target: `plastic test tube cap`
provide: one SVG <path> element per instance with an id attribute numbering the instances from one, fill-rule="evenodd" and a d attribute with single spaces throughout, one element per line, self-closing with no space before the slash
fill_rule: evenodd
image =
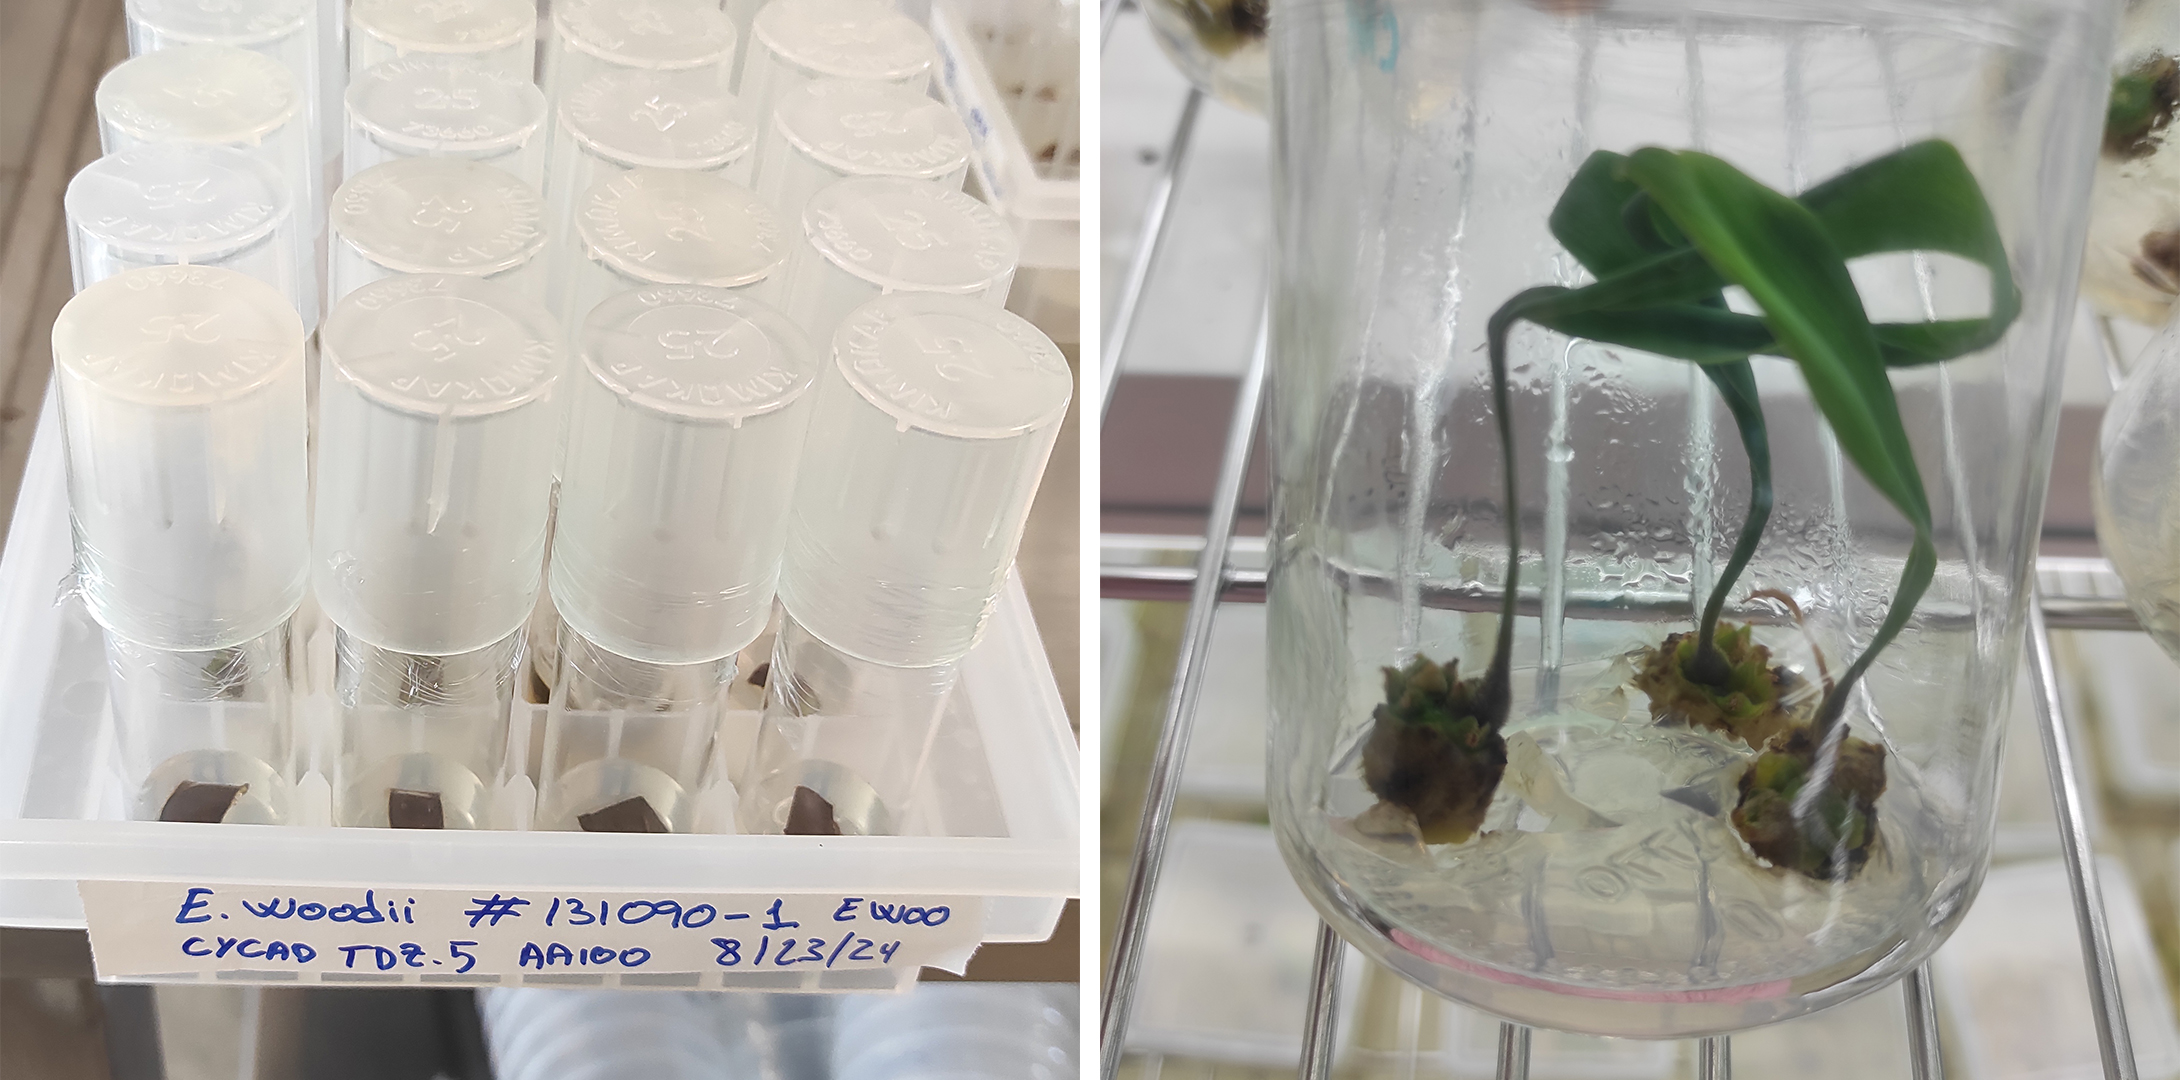
<path id="1" fill-rule="evenodd" d="M 716 3 L 700 0 L 560 0 L 552 9 L 553 43 L 545 81 L 552 89 L 575 84 L 605 69 L 678 70 L 702 69 L 725 92 L 738 40 L 737 29 Z"/>
<path id="2" fill-rule="evenodd" d="M 527 80 L 535 64 L 536 8 L 532 0 L 353 0 L 348 9 L 349 71 L 362 72 L 386 60 L 421 53 L 468 55 L 488 68 Z"/>
<path id="3" fill-rule="evenodd" d="M 892 83 L 920 92 L 926 89 L 936 61 L 936 48 L 929 34 L 885 0 L 770 0 L 751 19 L 750 37 L 737 87 L 761 125 L 768 120 L 773 105 L 799 84 L 820 78 L 848 78 Z"/>
<path id="4" fill-rule="evenodd" d="M 371 646 L 405 653 L 442 656 L 483 649 L 519 630 L 532 611 L 540 585 L 559 412 L 549 406 L 557 364 L 558 329 L 540 305 L 496 283 L 453 274 L 387 278 L 359 288 L 333 309 L 319 333 L 322 360 L 313 572 L 318 599 L 334 623 Z"/>
<path id="5" fill-rule="evenodd" d="M 78 586 L 93 616 L 110 632 L 137 645 L 166 650 L 213 650 L 251 641 L 287 620 L 303 598 L 308 568 L 303 326 L 292 306 L 272 287 L 235 271 L 212 267 L 171 266 L 134 269 L 88 286 L 62 307 L 51 336 L 65 445 Z"/>
<path id="6" fill-rule="evenodd" d="M 546 238 L 541 197 L 507 172 L 473 161 L 439 158 L 401 158 L 366 169 L 344 182 L 331 201 L 329 225 L 333 250 L 328 294 L 334 303 L 363 284 L 392 274 L 439 273 L 506 279 L 505 283 L 539 302 Z"/>
<path id="7" fill-rule="evenodd" d="M 242 272 L 275 288 L 291 306 L 300 309 L 302 283 L 296 277 L 294 221 L 286 185 L 270 167 L 250 155 L 227 147 L 174 144 L 142 146 L 98 159 L 72 177 L 62 201 L 69 227 L 71 261 L 77 291 L 127 269 L 170 264 L 217 266 Z"/>
<path id="8" fill-rule="evenodd" d="M 814 339 L 828 340 L 850 310 L 883 294 L 902 292 L 935 292 L 979 299 L 993 307 L 1003 306 L 1015 271 L 1020 246 L 1004 220 L 977 199 L 927 182 L 888 177 L 844 179 L 817 191 L 805 207 L 801 221 L 803 236 L 787 270 L 783 306 Z"/>
<path id="9" fill-rule="evenodd" d="M 256 146 L 298 117 L 303 102 L 297 81 L 289 69 L 260 54 L 226 45 L 188 45 L 146 53 L 117 65 L 102 78 L 94 95 L 104 149 L 109 153 L 143 143 L 191 142 L 217 145 Z"/>
<path id="10" fill-rule="evenodd" d="M 709 72 L 608 71 L 584 80 L 563 97 L 559 109 L 560 121 L 576 146 L 623 169 L 641 167 L 714 171 L 743 159 L 755 145 L 755 131 L 741 115 L 735 100 Z"/>
<path id="11" fill-rule="evenodd" d="M 851 315 L 833 341 L 833 362 L 822 376 L 791 516 L 778 593 L 790 616 L 821 641 L 852 656 L 886 665 L 921 666 L 956 661 L 979 637 L 1019 544 L 1022 528 L 1072 393 L 1072 375 L 1058 348 L 1026 321 L 1001 309 L 947 295 L 909 294 L 874 300 Z"/>
<path id="12" fill-rule="evenodd" d="M 552 594 L 561 617 L 586 638 L 620 655 L 661 664 L 694 663 L 734 655 L 757 638 L 769 618 L 791 495 L 818 366 L 818 357 L 800 330 L 775 309 L 727 290 L 696 286 L 657 286 L 618 294 L 595 307 L 577 339 L 582 361 L 572 376 L 572 415 L 551 564 Z"/>
<path id="13" fill-rule="evenodd" d="M 347 130 L 343 169 L 348 177 L 390 159 L 408 157 L 445 157 L 472 160 L 500 167 L 535 188 L 543 184 L 542 130 L 547 111 L 543 94 L 529 80 L 479 66 L 472 60 L 457 56 L 421 55 L 384 62 L 354 76 L 345 95 Z"/>
<path id="14" fill-rule="evenodd" d="M 804 85 L 779 99 L 766 135 L 754 187 L 790 220 L 798 220 L 811 194 L 837 179 L 859 176 L 894 176 L 935 182 L 949 189 L 959 189 L 968 166 L 970 143 L 968 131 L 951 109 L 928 96 L 883 83 L 827 78 Z"/>
<path id="15" fill-rule="evenodd" d="M 125 7 L 131 55 L 138 55 L 180 45 L 197 44 L 227 45 L 262 53 L 289 68 L 300 87 L 313 87 L 319 84 L 320 64 L 312 0 L 126 0 Z M 314 128 L 324 123 L 317 98 L 306 95 L 306 111 Z"/>
<path id="16" fill-rule="evenodd" d="M 751 287 L 767 281 L 784 261 L 783 235 L 778 218 L 749 190 L 710 174 L 676 170 L 638 169 L 595 184 L 584 196 L 575 224 L 586 256 L 576 271 L 577 307 L 583 311 L 623 288 L 647 284 L 697 284 L 731 288 Z M 609 288 L 601 277 L 621 285 Z"/>

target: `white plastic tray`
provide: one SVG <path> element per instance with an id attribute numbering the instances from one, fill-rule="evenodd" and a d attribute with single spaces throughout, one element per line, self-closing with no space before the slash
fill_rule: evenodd
<path id="1" fill-rule="evenodd" d="M 370 829 L 179 824 L 122 820 L 99 630 L 79 604 L 54 600 L 71 558 L 58 419 L 49 400 L 41 415 L 0 569 L 0 865 L 0 926 L 82 927 L 76 881 L 88 879 L 389 887 L 804 892 L 854 890 L 986 899 L 985 942 L 1040 941 L 1049 936 L 1066 898 L 1078 895 L 1078 751 L 1019 581 L 1012 578 L 982 642 L 969 654 L 917 798 L 917 818 L 948 835 L 832 838 L 724 835 L 623 836 L 513 831 L 427 833 Z"/>
<path id="2" fill-rule="evenodd" d="M 974 15 L 998 21 L 1011 9 L 1004 2 L 975 4 L 941 0 L 932 5 L 930 29 L 940 57 L 939 92 L 959 115 L 970 133 L 972 159 L 981 188 L 1013 227 L 1021 245 L 1020 266 L 1027 268 L 1074 269 L 1079 262 L 1080 183 L 1074 179 L 1049 179 L 1041 176 L 970 29 Z M 1023 5 L 1021 12 L 1035 12 L 1035 5 Z"/>

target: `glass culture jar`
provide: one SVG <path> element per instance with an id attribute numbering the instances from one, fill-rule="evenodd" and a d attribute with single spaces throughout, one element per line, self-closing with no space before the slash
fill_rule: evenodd
<path id="1" fill-rule="evenodd" d="M 1761 0 L 1293 0 L 1271 18 L 1277 218 L 1269 436 L 1274 482 L 1269 650 L 1271 815 L 1288 865 L 1327 921 L 1370 956 L 1443 995 L 1527 1024 L 1613 1036 L 1674 1037 L 1726 1032 L 1807 1013 L 1883 986 L 1932 954 L 1976 893 L 1990 853 L 2002 718 L 2017 659 L 2118 4 L 2077 0 L 1798 3 Z M 1887 374 L 1928 507 L 1936 575 L 1896 638 L 1836 697 L 1827 691 L 1870 646 L 1899 590 L 1916 531 L 1843 450 L 1796 363 L 1758 350 L 1748 365 L 1767 428 L 1775 506 L 1747 569 L 1728 582 L 1721 646 L 1748 627 L 1734 671 L 1767 728 L 1702 724 L 1650 675 L 1668 636 L 1691 631 L 1743 528 L 1753 483 L 1734 415 L 1698 365 L 1515 323 L 1506 359 L 1516 506 L 1508 507 L 1486 342 L 1488 317 L 1523 289 L 1592 280 L 1548 225 L 1561 194 L 1593 151 L 1704 150 L 1777 191 L 1798 194 L 1855 166 L 1932 138 L 1952 143 L 1988 203 L 2020 303 L 2009 323 L 1995 312 L 2004 277 L 1955 254 L 1908 250 L 1853 259 L 1852 282 L 1872 323 L 1983 319 L 2004 329 L 1988 347 Z M 1507 578 L 1508 514 L 1522 530 L 1502 725 L 1487 735 L 1430 713 L 1431 690 L 1490 669 Z M 1657 246 L 1676 228 L 1656 203 L 1616 202 L 1576 240 L 1644 226 Z M 1799 823 L 1807 861 L 1746 839 L 1758 821 Z M 1763 310 L 1739 288 L 1712 294 L 1748 316 Z M 1472 819 L 1439 814 L 1467 798 Z"/>

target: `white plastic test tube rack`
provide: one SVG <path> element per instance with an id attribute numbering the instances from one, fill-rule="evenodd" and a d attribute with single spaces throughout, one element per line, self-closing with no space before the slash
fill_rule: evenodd
<path id="1" fill-rule="evenodd" d="M 455 56 L 421 55 L 385 62 L 352 76 L 345 97 L 345 150 L 342 161 L 343 179 L 396 158 L 439 157 L 472 161 L 502 169 L 536 191 L 544 185 L 547 106 L 543 94 L 526 78 L 479 66 L 475 61 Z"/>
<path id="2" fill-rule="evenodd" d="M 739 653 L 759 637 L 769 617 L 818 364 L 810 344 L 783 314 L 731 291 L 670 284 L 619 293 L 597 306 L 576 338 L 578 357 L 570 376 L 571 416 L 550 569 L 551 593 L 560 619 L 559 670 L 548 716 L 538 828 L 597 831 L 688 831 L 697 820 L 698 793 Z M 706 825 L 732 829 L 733 778 L 710 776 L 716 808 Z"/>
<path id="3" fill-rule="evenodd" d="M 763 728 L 741 802 L 745 830 L 793 832 L 818 795 L 828 807 L 815 831 L 886 833 L 903 828 L 958 661 L 978 641 L 1010 564 L 1072 392 L 1072 375 L 1057 348 L 1026 321 L 1002 310 L 958 297 L 918 294 L 882 298 L 855 311 L 833 340 L 832 357 L 821 376 L 778 586 L 786 617 L 774 652 Z"/>
<path id="4" fill-rule="evenodd" d="M 55 383 L 66 432 L 76 591 L 105 632 L 129 814 L 138 818 L 279 823 L 285 819 L 292 770 L 287 623 L 304 596 L 308 555 L 302 326 L 290 303 L 273 288 L 238 272 L 214 267 L 171 266 L 130 270 L 90 285 L 64 307 L 54 325 Z"/>
<path id="5" fill-rule="evenodd" d="M 319 602 L 336 630 L 334 680 L 342 743 L 337 824 L 479 829 L 494 824 L 487 785 L 498 777 L 521 653 L 522 631 L 540 589 L 559 414 L 551 399 L 558 366 L 558 328 L 538 304 L 496 283 L 453 274 L 392 277 L 363 286 L 335 307 L 320 335 L 321 363 L 313 580 Z"/>

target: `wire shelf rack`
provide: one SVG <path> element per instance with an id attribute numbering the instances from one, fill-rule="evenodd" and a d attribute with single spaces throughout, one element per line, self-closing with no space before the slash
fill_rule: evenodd
<path id="1" fill-rule="evenodd" d="M 1104 986 L 1100 1025 L 1101 1077 L 1113 1080 L 1120 1074 L 1130 1017 L 1141 986 L 1146 935 L 1165 857 L 1181 775 L 1198 711 L 1214 618 L 1221 605 L 1263 603 L 1266 577 L 1263 540 L 1236 536 L 1236 523 L 1260 417 L 1266 364 L 1266 329 L 1261 319 L 1246 369 L 1239 383 L 1201 536 L 1156 538 L 1105 536 L 1101 545 L 1101 598 L 1188 603 L 1145 789 L 1144 805 L 1123 887 Z M 2108 563 L 2100 558 L 2044 556 L 2038 560 L 2025 644 L 2034 704 L 2105 1080 L 2140 1080 L 2115 967 L 2109 919 L 2091 845 L 2085 739 L 2060 690 L 2050 633 L 2059 630 L 2141 630 Z M 1205 93 L 1187 89 L 1149 189 L 1103 336 L 1101 418 L 1105 415 L 1175 222 L 1175 196 L 1195 144 Z M 1345 946 L 1329 927 L 1319 923 L 1298 1070 L 1303 1080 L 1331 1077 Z M 1928 965 L 1908 973 L 1903 984 L 1909 1070 L 1915 1080 L 1944 1080 L 1945 1072 Z M 1528 1080 L 1532 1032 L 1519 1024 L 1500 1024 L 1496 1073 L 1499 1080 Z M 1732 1074 L 1730 1036 L 1699 1040 L 1695 1061 L 1700 1080 L 1727 1080 Z M 2124 369 L 2109 325 L 2094 337 L 2114 385 Z M 1102 33 L 1109 38 L 1131 0 L 1103 0 Z M 1483 596 L 1477 602 L 1495 610 L 1499 600 Z"/>

